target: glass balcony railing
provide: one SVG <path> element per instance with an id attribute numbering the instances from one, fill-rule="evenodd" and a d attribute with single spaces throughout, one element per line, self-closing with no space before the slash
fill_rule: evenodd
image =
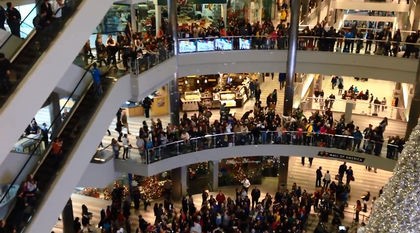
<path id="1" fill-rule="evenodd" d="M 358 100 L 350 99 L 344 99 L 340 98 L 338 99 L 334 99 L 315 97 L 309 97 L 301 101 L 301 107 L 303 111 L 309 110 L 323 110 L 329 108 L 333 111 L 340 112 L 345 112 L 347 103 L 352 105 L 352 113 L 355 114 L 370 116 L 375 116 L 383 118 L 386 117 L 389 119 L 406 121 L 408 114 L 407 109 L 400 107 L 395 107 L 388 105 L 369 103 L 369 100 L 357 99 Z"/>
<path id="2" fill-rule="evenodd" d="M 14 190 L 13 187 L 20 186 L 18 194 L 7 208 L 6 228 L 12 232 L 14 228 L 19 232 L 23 232 L 36 212 L 45 197 L 45 193 L 51 188 L 57 176 L 71 156 L 74 147 L 82 137 L 83 132 L 87 129 L 89 122 L 95 119 L 91 119 L 105 98 L 98 98 L 96 90 L 92 84 L 85 86 L 82 81 L 87 77 L 88 69 L 85 73 L 68 99 L 77 100 L 69 113 L 64 118 L 64 123 L 62 123 L 60 129 L 56 132 L 52 132 L 53 138 L 60 138 L 63 142 L 60 158 L 59 159 L 51 153 L 51 146 L 48 147 L 32 174 L 33 180 L 38 181 L 36 184 L 36 190 L 28 195 L 28 191 L 25 188 L 25 183 L 31 181 L 27 179 L 21 185 L 20 181 L 25 179 L 23 173 L 36 151 L 36 147 L 26 162 L 12 182 L 7 190 L 2 194 L 0 203 L 6 200 L 10 197 L 9 193 Z M 119 70 L 115 67 L 110 67 L 104 72 L 101 84 L 103 93 L 102 96 L 106 96 L 112 89 L 119 77 L 128 74 L 128 72 Z M 157 65 L 164 61 L 163 57 L 158 62 L 156 61 L 138 70 L 139 74 L 140 73 Z M 50 129 L 63 117 L 60 113 L 51 124 Z M 75 97 L 73 93 L 82 93 L 81 96 Z M 171 52 L 164 56 L 167 58 L 171 57 Z M 82 87 L 85 90 L 77 90 Z M 63 109 L 67 106 L 63 106 Z"/>
<path id="3" fill-rule="evenodd" d="M 25 34 L 31 34 L 32 36 L 26 37 L 24 43 L 16 43 L 16 36 L 10 35 L 0 47 L 0 51 L 8 56 L 6 57 L 14 57 L 11 63 L 11 69 L 12 71 L 10 77 L 0 90 L 0 108 L 6 101 L 12 95 L 19 84 L 26 76 L 44 52 L 48 49 L 59 33 L 65 26 L 66 22 L 71 18 L 76 11 L 78 6 L 84 0 L 76 0 L 66 1 L 69 2 L 62 10 L 62 17 L 58 20 L 54 20 L 48 25 L 41 29 L 35 29 L 32 22 L 27 22 L 31 17 L 39 6 L 45 0 L 38 0 L 35 6 L 31 11 L 21 22 L 20 26 L 21 30 L 25 29 Z M 31 29 L 30 32 L 27 30 Z"/>
<path id="4" fill-rule="evenodd" d="M 131 158 L 139 158 L 138 162 L 149 164 L 180 155 L 205 150 L 226 147 L 253 145 L 283 145 L 306 146 L 319 147 L 320 152 L 324 148 L 333 148 L 340 149 L 344 151 L 351 151 L 397 160 L 400 153 L 403 147 L 403 143 L 387 143 L 382 140 L 358 139 L 351 136 L 330 134 L 313 133 L 294 131 L 264 131 L 256 135 L 251 132 L 229 133 L 206 135 L 205 136 L 192 138 L 188 140 L 181 140 L 150 148 L 141 151 L 136 148 L 132 148 L 129 153 Z M 100 150 L 94 157 L 93 161 L 97 163 L 101 162 L 101 156 L 103 157 L 102 162 L 108 161 L 111 153 L 116 159 L 120 154 L 120 150 L 114 149 L 112 145 L 104 148 L 105 152 Z"/>
<path id="5" fill-rule="evenodd" d="M 326 37 L 306 36 L 300 35 L 298 38 L 298 50 L 319 51 L 342 53 L 364 54 L 400 57 L 413 57 L 418 58 L 420 45 L 416 43 L 398 42 L 382 40 L 368 40 L 360 38 Z M 186 38 L 178 39 L 179 53 L 191 53 L 200 52 L 221 51 L 244 50 L 284 50 L 288 49 L 288 37 L 270 36 L 229 36 L 225 37 Z"/>

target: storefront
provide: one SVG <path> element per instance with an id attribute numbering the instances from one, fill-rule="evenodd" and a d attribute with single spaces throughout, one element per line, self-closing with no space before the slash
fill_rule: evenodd
<path id="1" fill-rule="evenodd" d="M 115 189 L 121 189 L 123 196 L 130 196 L 130 191 L 133 196 L 133 193 L 140 193 L 141 199 L 149 202 L 170 194 L 172 187 L 171 172 L 164 172 L 157 175 L 146 177 L 134 175 L 129 174 L 120 178 L 116 180 L 110 185 L 104 188 L 90 187 L 76 187 L 76 193 L 83 195 L 106 200 L 111 200 L 113 193 Z"/>
<path id="2" fill-rule="evenodd" d="M 219 177 L 218 182 L 219 182 L 218 186 L 223 186 L 240 185 L 242 180 L 247 177 L 252 185 L 257 184 L 261 184 L 262 180 L 262 171 L 261 167 L 262 161 L 262 157 L 235 157 L 237 158 L 223 159 L 219 164 Z"/>
<path id="3" fill-rule="evenodd" d="M 182 111 L 196 111 L 199 109 L 199 105 L 211 109 L 220 108 L 221 104 L 226 104 L 227 107 L 242 107 L 249 98 L 250 94 L 249 86 L 251 81 L 258 78 L 257 74 L 240 73 L 242 74 L 223 74 L 199 76 L 189 76 L 178 79 L 178 84 L 179 92 L 184 94 L 181 95 Z"/>

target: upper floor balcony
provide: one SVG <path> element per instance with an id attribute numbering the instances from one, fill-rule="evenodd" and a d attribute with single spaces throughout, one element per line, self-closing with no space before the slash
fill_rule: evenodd
<path id="1" fill-rule="evenodd" d="M 408 0 L 400 0 L 402 1 L 396 0 L 395 1 L 389 0 L 380 0 L 376 1 L 372 0 L 332 0 L 331 3 L 331 8 L 335 9 L 352 10 L 368 10 L 375 11 L 398 12 L 408 12 L 410 8 L 410 4 Z"/>

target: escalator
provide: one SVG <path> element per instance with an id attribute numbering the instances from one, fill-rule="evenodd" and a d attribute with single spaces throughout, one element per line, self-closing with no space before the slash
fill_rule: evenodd
<path id="1" fill-rule="evenodd" d="M 113 3 L 113 0 L 101 0 L 101 5 L 95 0 L 66 0 L 66 6 L 63 10 L 61 19 L 54 22 L 46 27 L 38 31 L 26 41 L 24 47 L 17 52 L 13 61 L 12 59 L 12 71 L 10 88 L 7 93 L 0 91 L 0 125 L 4 131 L 11 132 L 7 135 L 0 135 L 0 164 L 4 160 L 8 152 L 19 137 L 22 132 L 14 127 L 17 125 L 26 125 L 43 104 L 62 77 L 65 71 L 77 55 L 89 36 L 102 19 L 104 15 Z M 0 49 L 4 49 L 12 43 L 13 37 L 4 43 Z"/>
<path id="2" fill-rule="evenodd" d="M 115 67 L 107 68 L 106 73 L 102 72 L 103 76 L 102 81 L 103 95 L 97 98 L 93 85 L 89 84 L 85 89 L 78 99 L 76 97 L 76 103 L 56 134 L 63 142 L 62 153 L 59 160 L 50 153 L 45 153 L 43 160 L 39 162 L 38 168 L 32 173 L 37 183 L 39 191 L 30 206 L 25 205 L 25 198 L 17 197 L 16 204 L 7 217 L 7 228 L 11 233 L 13 228 L 17 228 L 17 232 L 47 232 L 46 227 L 54 225 L 59 213 L 51 210 L 57 210 L 57 204 L 61 208 L 82 176 L 85 169 L 87 168 L 96 148 L 97 144 L 103 136 L 107 127 L 115 115 L 115 111 L 123 102 L 131 97 L 131 79 L 125 71 L 120 71 Z M 140 68 L 136 73 L 140 73 L 149 69 L 170 58 L 172 54 L 168 53 L 163 59 L 156 62 L 149 67 Z M 81 91 L 76 89 L 82 85 L 87 75 L 83 76 L 68 99 L 74 99 L 72 95 L 77 92 Z M 159 72 L 161 68 L 157 67 L 154 72 Z M 16 185 L 15 183 L 18 177 L 16 177 L 12 185 Z M 55 118 L 60 118 L 63 116 L 59 115 Z M 38 224 L 30 224 L 35 221 Z M 104 129 L 103 132 L 97 129 Z"/>
<path id="3" fill-rule="evenodd" d="M 82 0 L 73 0 L 73 4 L 69 4 L 62 9 L 63 12 L 61 20 L 55 20 L 43 29 L 38 30 L 32 29 L 33 36 L 29 37 L 24 43 L 21 48 L 11 48 L 13 42 L 16 38 L 11 34 L 0 47 L 0 51 L 4 52 L 10 50 L 14 50 L 17 54 L 12 55 L 14 58 L 11 63 L 11 68 L 13 72 L 10 78 L 9 90 L 2 90 L 0 97 L 0 108 L 6 102 L 9 96 L 13 93 L 16 88 L 25 78 L 27 74 L 45 51 L 49 48 L 49 45 L 53 43 L 60 31 L 64 28 L 65 23 L 70 19 Z M 45 0 L 38 0 L 31 12 L 36 12 L 36 7 L 37 9 Z M 24 27 L 23 23 L 27 22 L 26 18 L 21 21 L 21 27 Z M 32 14 L 30 13 L 27 17 Z"/>
<path id="4" fill-rule="evenodd" d="M 60 158 L 55 157 L 51 153 L 47 153 L 42 161 L 42 162 L 34 174 L 34 179 L 38 181 L 37 185 L 40 193 L 36 196 L 36 200 L 32 200 L 31 206 L 27 206 L 28 200 L 18 197 L 14 208 L 9 215 L 6 222 L 8 231 L 17 228 L 17 232 L 23 232 L 27 226 L 46 196 L 45 194 L 50 188 L 60 171 L 66 163 L 72 153 L 73 149 L 78 142 L 78 140 L 95 112 L 100 105 L 103 99 L 97 97 L 93 85 L 90 84 L 78 101 L 77 105 L 68 117 L 68 120 L 60 131 L 57 136 L 63 140 L 62 154 Z M 102 78 L 103 96 L 105 96 L 112 88 L 115 83 L 116 79 L 112 78 Z M 118 76 L 123 75 L 115 70 L 113 72 L 113 76 Z"/>

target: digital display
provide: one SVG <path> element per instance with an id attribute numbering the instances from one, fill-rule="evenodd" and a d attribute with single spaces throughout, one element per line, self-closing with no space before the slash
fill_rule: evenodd
<path id="1" fill-rule="evenodd" d="M 251 49 L 251 41 L 250 39 L 246 39 L 240 38 L 239 41 L 239 45 L 241 50 L 247 50 Z"/>
<path id="2" fill-rule="evenodd" d="M 184 53 L 195 52 L 197 51 L 197 47 L 194 41 L 190 41 L 184 40 L 183 41 L 179 41 L 179 49 L 180 53 Z"/>
<path id="3" fill-rule="evenodd" d="M 201 52 L 208 51 L 214 51 L 215 48 L 213 40 L 198 40 L 197 43 L 197 51 Z"/>
<path id="4" fill-rule="evenodd" d="M 220 38 L 219 39 L 215 39 L 215 50 L 232 50 L 233 45 L 232 44 L 232 40 L 228 39 Z"/>

